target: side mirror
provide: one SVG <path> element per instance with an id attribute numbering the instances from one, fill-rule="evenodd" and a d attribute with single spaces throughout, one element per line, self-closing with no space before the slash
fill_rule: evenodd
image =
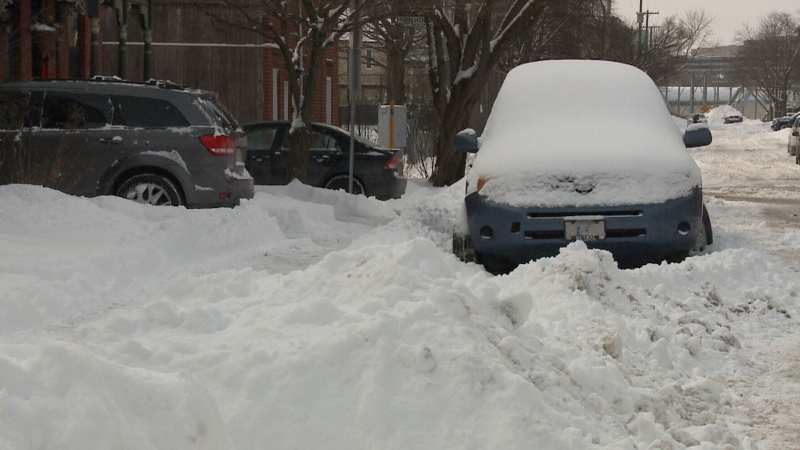
<path id="1" fill-rule="evenodd" d="M 690 148 L 706 146 L 712 144 L 712 134 L 706 124 L 698 124 L 690 124 L 685 131 L 683 136 L 683 140 L 686 148 Z"/>
<path id="2" fill-rule="evenodd" d="M 455 151 L 467 153 L 477 153 L 478 149 L 478 142 L 476 134 L 473 129 L 466 129 L 461 131 L 456 135 L 453 143 Z"/>
<path id="3" fill-rule="evenodd" d="M 792 133 L 792 137 L 793 136 L 797 137 L 800 136 L 800 132 L 798 131 L 793 131 Z"/>

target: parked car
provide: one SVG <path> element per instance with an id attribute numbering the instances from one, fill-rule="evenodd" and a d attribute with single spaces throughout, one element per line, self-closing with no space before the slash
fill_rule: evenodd
<path id="1" fill-rule="evenodd" d="M 97 77 L 90 80 L 60 80 L 50 79 L 0 85 L 0 184 L 21 183 L 44 185 L 78 196 L 118 195 L 138 202 L 156 205 L 183 205 L 190 208 L 232 206 L 254 195 L 253 180 L 246 172 L 244 163 L 246 147 L 245 133 L 212 92 L 189 89 L 165 82 L 133 83 L 114 78 Z"/>
<path id="2" fill-rule="evenodd" d="M 454 252 L 463 259 L 481 262 L 491 273 L 503 273 L 533 259 L 555 255 L 570 242 L 581 240 L 590 248 L 609 250 L 621 266 L 637 266 L 648 262 L 678 261 L 713 242 L 710 218 L 703 204 L 701 172 L 686 148 L 711 144 L 712 135 L 706 124 L 690 123 L 682 138 L 653 80 L 638 68 L 606 61 L 562 61 L 535 62 L 521 65 L 508 72 L 480 140 L 471 129 L 458 134 L 454 142 L 455 150 L 477 153 L 466 176 L 465 223 L 457 224 L 453 238 Z M 576 118 L 573 104 L 582 104 Z M 577 132 L 573 125 L 576 121 L 581 124 Z"/>
<path id="3" fill-rule="evenodd" d="M 726 113 L 723 118 L 723 124 L 739 123 L 743 122 L 743 117 L 741 114 L 737 113 Z"/>
<path id="4" fill-rule="evenodd" d="M 800 117 L 800 113 L 793 113 L 793 114 L 778 118 L 774 119 L 771 124 L 771 129 L 774 131 L 778 131 L 782 129 L 789 128 L 793 126 L 798 117 Z"/>
<path id="5" fill-rule="evenodd" d="M 800 140 L 800 120 L 794 122 L 794 124 L 788 137 L 787 146 L 787 150 L 790 155 L 796 157 L 796 162 L 800 163 L 800 156 L 797 151 Z"/>
<path id="6" fill-rule="evenodd" d="M 403 150 L 381 148 L 362 138 L 356 137 L 354 147 L 354 170 L 353 193 L 366 195 L 383 200 L 400 197 L 406 190 L 407 180 L 403 173 Z M 243 126 L 248 140 L 248 147 L 246 167 L 257 185 L 281 185 L 286 183 L 287 159 L 290 145 L 289 122 L 277 121 L 248 124 Z M 349 186 L 350 133 L 338 127 L 320 124 L 312 124 L 312 142 L 307 174 L 307 183 L 314 186 L 331 189 L 347 191 Z"/>
<path id="7" fill-rule="evenodd" d="M 707 124 L 708 120 L 706 115 L 703 113 L 695 113 L 687 117 L 687 124 L 696 123 L 702 123 Z"/>

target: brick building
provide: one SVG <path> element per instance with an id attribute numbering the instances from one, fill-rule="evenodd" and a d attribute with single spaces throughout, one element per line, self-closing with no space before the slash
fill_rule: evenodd
<path id="1" fill-rule="evenodd" d="M 0 0 L 0 82 L 19 81 L 40 77 L 85 78 L 95 75 L 116 76 L 134 81 L 153 78 L 169 80 L 179 84 L 218 92 L 221 99 L 242 123 L 291 118 L 291 104 L 286 86 L 287 72 L 277 50 L 259 35 L 248 30 L 222 29 L 204 9 L 217 2 L 202 0 Z M 313 120 L 324 123 L 339 124 L 339 103 L 337 49 L 334 45 L 326 55 L 317 89 Z M 236 14 L 235 11 L 218 8 L 217 14 Z"/>

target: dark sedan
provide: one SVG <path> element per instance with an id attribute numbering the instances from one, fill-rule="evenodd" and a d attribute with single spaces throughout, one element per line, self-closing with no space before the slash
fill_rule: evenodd
<path id="1" fill-rule="evenodd" d="M 399 197 L 405 192 L 407 181 L 403 174 L 403 150 L 381 148 L 362 138 L 356 137 L 354 148 L 354 171 L 353 190 L 355 194 L 361 194 L 383 200 Z M 286 183 L 286 176 L 288 153 L 290 145 L 289 122 L 264 122 L 243 125 L 248 141 L 246 168 L 258 185 L 280 185 Z M 309 159 L 307 183 L 314 186 L 338 190 L 348 190 L 349 175 L 350 134 L 341 128 L 320 124 L 312 124 L 313 133 Z"/>
<path id="2" fill-rule="evenodd" d="M 771 128 L 774 131 L 778 131 L 785 128 L 789 128 L 793 127 L 795 122 L 800 115 L 800 113 L 794 113 L 784 117 L 777 118 L 772 121 Z"/>

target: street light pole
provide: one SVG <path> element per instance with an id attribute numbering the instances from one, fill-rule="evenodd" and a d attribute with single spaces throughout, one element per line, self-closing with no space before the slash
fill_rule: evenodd
<path id="1" fill-rule="evenodd" d="M 348 193 L 353 194 L 354 158 L 356 110 L 357 92 L 360 87 L 360 4 L 360 0 L 353 0 L 353 11 L 354 25 L 350 33 L 350 69 L 348 74 L 350 91 L 350 143 Z"/>

